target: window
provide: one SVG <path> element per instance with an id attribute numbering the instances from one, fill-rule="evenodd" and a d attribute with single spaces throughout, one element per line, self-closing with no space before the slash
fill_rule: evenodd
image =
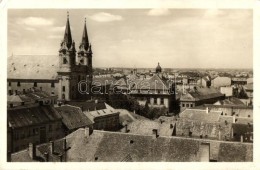
<path id="1" fill-rule="evenodd" d="M 49 128 L 49 132 L 52 132 L 52 125 L 50 123 Z"/>
<path id="2" fill-rule="evenodd" d="M 193 107 L 193 104 L 190 104 L 190 107 Z"/>
<path id="3" fill-rule="evenodd" d="M 62 99 L 65 99 L 65 94 L 62 94 Z"/>
<path id="4" fill-rule="evenodd" d="M 63 86 L 63 92 L 65 92 L 65 86 Z"/>
<path id="5" fill-rule="evenodd" d="M 182 104 L 182 107 L 185 107 L 185 104 Z"/>
<path id="6" fill-rule="evenodd" d="M 20 86 L 20 82 L 18 80 L 17 85 L 19 88 Z"/>
<path id="7" fill-rule="evenodd" d="M 37 82 L 34 82 L 34 87 L 37 87 Z"/>
<path id="8" fill-rule="evenodd" d="M 63 64 L 67 64 L 67 59 L 65 58 L 63 58 Z"/>
<path id="9" fill-rule="evenodd" d="M 161 98 L 161 105 L 164 105 L 164 98 Z"/>
<path id="10" fill-rule="evenodd" d="M 189 107 L 189 104 L 186 104 L 186 107 Z"/>
<path id="11" fill-rule="evenodd" d="M 51 87 L 55 87 L 55 83 L 53 82 L 51 82 Z"/>
<path id="12" fill-rule="evenodd" d="M 9 82 L 9 86 L 11 86 L 11 82 Z"/>
<path id="13" fill-rule="evenodd" d="M 38 133 L 38 128 L 34 128 L 33 131 L 33 135 L 37 135 Z"/>
<path id="14" fill-rule="evenodd" d="M 157 104 L 157 98 L 154 98 L 154 104 Z"/>

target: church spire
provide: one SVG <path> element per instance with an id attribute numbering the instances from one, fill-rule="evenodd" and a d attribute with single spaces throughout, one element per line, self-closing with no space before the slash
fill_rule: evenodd
<path id="1" fill-rule="evenodd" d="M 69 12 L 67 12 L 67 21 L 64 35 L 64 39 L 63 42 L 65 42 L 68 48 L 70 48 L 72 44 L 72 38 L 70 26 L 69 17 Z"/>
<path id="2" fill-rule="evenodd" d="M 86 19 L 85 17 L 85 22 L 83 32 L 81 44 L 81 49 L 82 47 L 86 50 L 88 50 L 89 46 L 89 42 L 88 37 L 86 23 Z"/>

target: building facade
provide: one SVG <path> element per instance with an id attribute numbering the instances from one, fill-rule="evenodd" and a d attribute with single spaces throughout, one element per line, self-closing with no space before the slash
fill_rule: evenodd
<path id="1" fill-rule="evenodd" d="M 80 43 L 78 52 L 76 52 L 76 48 L 75 43 L 72 37 L 69 20 L 69 16 L 68 14 L 64 36 L 64 37 L 60 45 L 60 48 L 58 52 L 58 56 L 14 56 L 8 57 L 8 76 L 7 80 L 8 84 L 8 91 L 9 95 L 10 95 L 18 91 L 23 91 L 27 90 L 31 88 L 40 88 L 48 93 L 53 95 L 57 95 L 58 102 L 63 102 L 73 100 L 84 100 L 88 99 L 90 95 L 89 91 L 92 80 L 92 52 L 91 45 L 88 38 L 86 24 L 86 19 L 85 21 L 81 43 Z M 24 60 L 25 57 L 29 60 Z M 48 57 L 49 61 L 46 61 Z M 32 61 L 30 64 L 30 59 Z M 82 82 L 81 84 L 78 82 Z"/>

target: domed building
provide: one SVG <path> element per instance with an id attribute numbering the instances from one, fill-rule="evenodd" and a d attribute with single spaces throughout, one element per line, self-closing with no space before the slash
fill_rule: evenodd
<path id="1" fill-rule="evenodd" d="M 161 73 L 162 71 L 162 69 L 158 61 L 158 64 L 156 68 L 156 73 Z"/>

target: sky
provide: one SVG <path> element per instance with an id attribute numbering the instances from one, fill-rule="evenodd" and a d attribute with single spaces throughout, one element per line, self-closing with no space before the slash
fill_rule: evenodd
<path id="1" fill-rule="evenodd" d="M 13 55 L 58 55 L 60 44 L 64 34 L 68 10 L 73 39 L 74 39 L 77 50 L 83 33 L 84 19 L 86 17 L 88 35 L 93 51 L 93 67 L 102 67 L 155 68 L 159 62 L 162 68 L 253 68 L 253 23 L 252 10 L 240 9 L 158 9 L 47 9 L 8 9 L 8 56 Z"/>

